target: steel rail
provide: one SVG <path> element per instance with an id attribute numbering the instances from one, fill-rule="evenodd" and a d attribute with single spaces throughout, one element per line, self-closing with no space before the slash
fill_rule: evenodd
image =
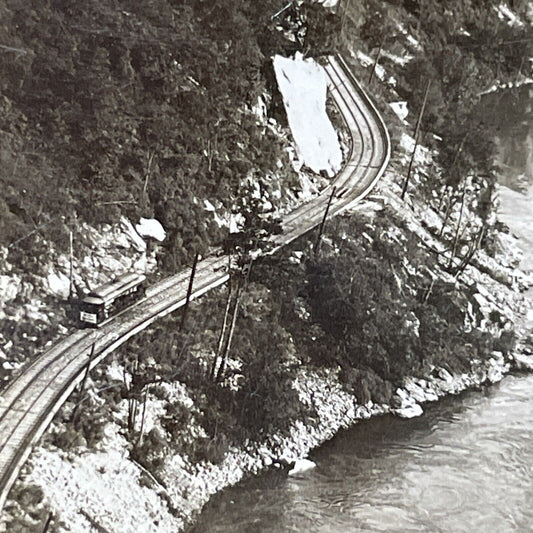
<path id="1" fill-rule="evenodd" d="M 116 315 L 97 330 L 76 331 L 41 355 L 25 368 L 0 394 L 0 512 L 21 468 L 36 443 L 57 412 L 80 381 L 88 365 L 92 368 L 124 342 L 159 318 L 168 314 L 185 304 L 185 296 L 191 269 L 187 269 L 163 280 L 147 290 L 147 296 L 133 306 Z M 359 201 L 367 195 L 384 172 L 390 157 L 390 139 L 384 123 L 375 106 L 355 78 L 346 63 L 340 56 L 330 57 L 325 68 L 330 81 L 330 91 L 350 133 L 351 143 L 347 161 L 332 183 L 318 197 L 295 209 L 283 219 L 283 234 L 271 238 L 276 250 L 306 233 L 319 223 L 333 186 L 339 191 L 333 199 L 330 209 L 330 217 L 340 213 Z M 209 290 L 226 282 L 229 275 L 221 270 L 227 263 L 226 257 L 209 257 L 198 264 L 191 298 L 197 298 Z M 93 343 L 95 347 L 93 358 L 89 355 Z"/>

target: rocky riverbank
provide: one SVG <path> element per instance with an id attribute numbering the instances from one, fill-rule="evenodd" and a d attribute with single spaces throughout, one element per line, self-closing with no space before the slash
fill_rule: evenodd
<path id="1" fill-rule="evenodd" d="M 177 328 L 174 322 L 150 333 L 88 379 L 84 413 L 79 424 L 72 424 L 72 413 L 78 398 L 73 398 L 56 419 L 42 444 L 32 455 L 12 493 L 0 530 L 20 532 L 41 528 L 51 512 L 54 516 L 50 531 L 173 532 L 188 528 L 210 496 L 248 476 L 277 464 L 289 464 L 331 438 L 340 429 L 367 418 L 389 412 L 404 417 L 420 416 L 426 402 L 498 381 L 512 369 L 531 369 L 531 343 L 521 323 L 531 305 L 523 293 L 532 280 L 517 268 L 520 256 L 514 239 L 498 223 L 493 213 L 480 215 L 481 194 L 489 183 L 464 172 L 460 188 L 448 186 L 438 162 L 439 150 L 452 149 L 434 140 L 418 149 L 406 198 L 402 198 L 402 188 L 415 142 L 404 119 L 408 106 L 401 104 L 402 117 L 398 118 L 387 107 L 401 98 L 395 89 L 409 60 L 397 60 L 416 53 L 421 45 L 400 25 L 401 34 L 375 74 L 383 83 L 373 86 L 394 136 L 392 166 L 373 196 L 346 216 L 347 224 L 325 235 L 322 258 L 313 258 L 309 241 L 299 242 L 273 270 L 294 266 L 289 279 L 302 290 L 290 292 L 290 284 L 277 291 L 254 279 L 242 304 L 242 331 L 227 362 L 227 373 L 211 386 L 210 370 L 224 301 L 221 293 L 215 294 L 193 317 L 198 326 L 182 344 L 162 343 Z M 392 309 L 379 309 L 378 299 L 372 300 L 360 322 L 366 336 L 352 345 L 357 375 L 352 379 L 338 347 L 326 342 L 338 334 L 339 345 L 345 340 L 337 331 L 327 332 L 328 322 L 313 305 L 308 274 L 327 281 L 340 281 L 344 266 L 350 287 L 355 287 L 353 300 L 338 298 L 329 308 L 345 306 L 353 315 L 367 303 L 361 278 L 379 287 L 370 296 L 380 296 L 379 286 L 385 286 Z M 257 429 L 253 439 L 229 432 L 248 422 L 239 406 L 254 401 L 276 407 L 275 429 Z M 441 344 L 423 347 L 423 316 L 431 306 L 432 318 L 439 322 Z M 154 382 L 132 394 L 137 365 L 155 372 Z M 334 262 L 349 247 L 363 249 L 365 255 Z M 298 401 L 298 414 L 283 411 L 285 394 Z M 354 53 L 356 69 L 372 68 L 364 53 Z M 286 303 L 300 320 L 297 325 L 283 321 Z M 64 287 L 65 269 L 49 278 L 59 287 Z M 474 246 L 488 232 L 492 241 L 486 250 Z M 131 411 L 142 412 L 142 423 L 130 423 Z M 296 344 L 299 325 L 308 342 Z M 281 306 L 277 300 L 284 292 L 289 295 Z M 449 346 L 457 338 L 455 358 Z M 438 94 L 433 96 L 435 110 L 439 107 Z M 270 388 L 272 398 L 260 397 Z M 355 328 L 341 332 L 348 338 Z M 358 359 L 366 349 L 370 357 Z M 274 357 L 274 369 L 267 363 Z M 266 377 L 266 384 L 255 377 Z"/>
<path id="2" fill-rule="evenodd" d="M 293 462 L 330 439 L 340 430 L 369 417 L 390 413 L 403 417 L 420 416 L 425 403 L 435 401 L 443 396 L 497 382 L 512 369 L 532 369 L 531 346 L 525 342 L 519 342 L 515 349 L 504 353 L 496 350 L 482 359 L 471 361 L 470 371 L 455 371 L 444 366 L 434 366 L 426 373 L 404 378 L 387 403 L 361 402 L 357 395 L 348 391 L 339 367 L 316 369 L 316 365 L 300 364 L 292 385 L 303 405 L 313 409 L 313 416 L 290 422 L 286 428 L 228 448 L 217 461 L 196 461 L 184 454 L 175 454 L 166 458 L 164 467 L 156 476 L 131 458 L 131 445 L 124 431 L 128 407 L 123 399 L 111 419 L 103 422 L 103 437 L 94 449 L 87 448 L 87 442 L 80 442 L 64 451 L 50 437 L 32 456 L 14 490 L 13 499 L 7 507 L 9 531 L 24 531 L 29 523 L 38 523 L 53 509 L 55 531 L 86 531 L 91 529 L 115 532 L 152 531 L 179 531 L 189 527 L 197 514 L 213 494 L 265 469 Z M 516 251 L 516 242 L 502 233 L 502 255 L 492 263 L 480 253 L 478 263 L 484 267 L 469 266 L 462 275 L 462 285 L 476 287 L 465 315 L 466 327 L 481 327 L 496 334 L 495 315 L 502 318 L 500 335 L 512 323 L 520 341 L 525 341 L 527 336 L 520 323 L 530 305 L 522 293 L 528 278 L 515 269 L 520 256 Z M 164 415 L 166 402 L 179 402 L 194 414 L 183 430 L 192 440 L 203 438 L 205 428 L 194 419 L 200 414 L 186 385 L 178 383 L 165 385 L 165 394 L 151 392 L 146 403 L 145 434 L 162 435 L 160 418 Z M 397 200 L 395 183 L 400 176 L 390 171 L 373 199 L 360 205 L 350 216 L 357 217 L 386 205 L 429 245 L 437 246 L 437 242 L 427 229 L 427 216 L 415 216 Z M 98 403 L 97 389 L 118 383 L 126 368 L 114 363 L 105 370 L 107 382 L 97 378 L 88 388 Z M 51 430 L 50 435 L 62 435 L 66 423 L 57 419 Z M 456 282 L 443 270 L 440 275 L 445 282 Z M 68 405 L 62 419 L 68 421 L 73 405 Z M 33 517 L 26 515 L 28 505 L 33 509 Z M 208 365 L 210 355 L 204 354 Z"/>

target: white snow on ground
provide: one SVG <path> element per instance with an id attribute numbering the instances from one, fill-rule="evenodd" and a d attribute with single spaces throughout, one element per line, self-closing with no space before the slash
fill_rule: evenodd
<path id="1" fill-rule="evenodd" d="M 300 53 L 293 59 L 277 55 L 273 58 L 273 62 L 279 89 L 282 94 L 290 128 L 300 155 L 310 169 L 317 173 L 324 169 L 331 178 L 340 170 L 342 162 L 342 153 L 337 134 L 326 112 L 327 76 L 323 68 L 312 59 L 303 59 Z"/>
<path id="2" fill-rule="evenodd" d="M 425 165 L 429 164 L 431 157 L 429 150 L 423 145 L 419 144 L 414 158 L 415 163 L 421 167 Z M 408 156 L 410 158 L 415 146 L 415 141 L 413 137 L 403 132 L 402 133 L 400 141 L 400 145 Z"/>
<path id="3" fill-rule="evenodd" d="M 166 237 L 166 232 L 163 227 L 161 223 L 156 219 L 151 219 L 141 218 L 139 222 L 135 227 L 136 231 L 143 237 L 150 237 L 155 239 L 159 241 L 163 241 Z"/>
<path id="4" fill-rule="evenodd" d="M 527 194 L 523 194 L 512 190 L 504 186 L 498 186 L 498 191 L 500 199 L 500 204 L 498 212 L 498 218 L 503 222 L 508 225 L 512 232 L 519 236 L 519 245 L 522 249 L 524 253 L 522 264 L 523 268 L 529 268 L 533 263 L 533 237 L 532 233 L 533 223 L 533 187 L 528 190 Z"/>
<path id="5" fill-rule="evenodd" d="M 68 297 L 70 289 L 70 282 L 69 277 L 61 272 L 50 271 L 47 277 L 48 286 L 51 292 L 64 298 Z"/>
<path id="6" fill-rule="evenodd" d="M 130 221 L 126 218 L 123 215 L 120 220 L 120 225 L 122 226 L 123 230 L 131 240 L 134 246 L 137 250 L 142 252 L 146 250 L 146 243 L 140 236 L 135 229 Z"/>
<path id="7" fill-rule="evenodd" d="M 374 64 L 375 60 L 366 54 L 360 51 L 357 51 L 356 56 L 357 58 L 364 67 L 369 67 Z M 381 65 L 377 64 L 375 68 L 375 74 L 380 80 L 384 80 L 386 73 L 385 69 Z"/>
<path id="8" fill-rule="evenodd" d="M 123 437 L 119 436 L 110 424 L 105 440 L 106 451 L 88 453 L 70 460 L 60 454 L 41 448 L 32 458 L 33 468 L 28 481 L 46 485 L 47 498 L 56 510 L 60 511 L 61 520 L 68 525 L 68 530 L 72 533 L 83 533 L 94 530 L 89 521 L 79 512 L 82 511 L 92 518 L 106 531 L 118 531 L 118 524 L 122 533 L 171 533 L 179 530 L 183 524 L 181 520 L 170 515 L 166 502 L 158 496 L 156 492 L 137 482 L 142 475 L 141 469 L 128 459 L 128 449 Z"/>
<path id="9" fill-rule="evenodd" d="M 494 83 L 487 89 L 479 93 L 478 96 L 482 96 L 501 90 L 511 89 L 533 84 L 533 78 L 519 76 L 521 77 L 517 81 L 505 83 L 499 83 L 501 82 Z M 530 61 L 533 61 L 533 58 L 530 58 Z"/>
<path id="10" fill-rule="evenodd" d="M 399 56 L 391 53 L 385 50 L 381 50 L 381 56 L 386 58 L 399 65 L 404 66 L 406 65 L 412 60 L 413 56 L 409 54 L 406 54 L 402 56 Z"/>
<path id="11" fill-rule="evenodd" d="M 327 8 L 331 8 L 336 7 L 339 2 L 339 0 L 315 0 L 316 3 L 319 3 L 323 5 L 323 7 Z"/>
<path id="12" fill-rule="evenodd" d="M 393 102 L 389 103 L 389 105 L 400 120 L 404 121 L 407 117 L 409 112 L 408 109 L 407 102 L 403 101 L 398 101 L 400 102 Z"/>
<path id="13" fill-rule="evenodd" d="M 523 26 L 524 24 L 515 13 L 511 10 L 507 4 L 502 3 L 498 7 L 494 8 L 497 10 L 498 16 L 501 20 L 507 21 L 508 24 L 512 26 Z"/>
<path id="14" fill-rule="evenodd" d="M 397 83 L 396 79 L 392 76 L 386 79 L 386 72 L 385 68 L 378 63 L 375 67 L 374 73 L 376 77 L 394 87 L 396 87 Z M 374 64 L 375 60 L 366 54 L 357 50 L 356 57 L 364 67 L 369 67 Z"/>
<path id="15" fill-rule="evenodd" d="M 400 22 L 396 22 L 396 27 L 400 32 L 400 33 L 404 35 L 408 43 L 413 49 L 418 50 L 422 50 L 422 48 L 418 40 L 408 33 L 408 32 L 405 28 Z"/>

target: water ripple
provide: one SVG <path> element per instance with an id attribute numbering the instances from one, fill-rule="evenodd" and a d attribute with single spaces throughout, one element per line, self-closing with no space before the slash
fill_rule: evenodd
<path id="1" fill-rule="evenodd" d="M 312 455 L 318 467 L 300 480 L 268 475 L 229 490 L 205 512 L 196 531 L 213 533 L 266 532 L 344 533 L 349 532 L 424 532 L 469 533 L 481 531 L 514 532 L 533 531 L 533 509 L 530 503 L 533 498 L 533 377 L 510 377 L 505 379 L 498 388 L 488 393 L 469 393 L 432 407 L 416 422 L 384 417 L 360 424 L 350 431 L 343 433 Z"/>

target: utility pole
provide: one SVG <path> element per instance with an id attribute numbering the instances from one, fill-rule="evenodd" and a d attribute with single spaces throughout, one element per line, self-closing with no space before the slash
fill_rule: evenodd
<path id="1" fill-rule="evenodd" d="M 325 212 L 319 228 L 319 232 L 317 238 L 314 248 L 314 254 L 317 255 L 319 251 L 321 242 L 322 235 L 324 230 L 325 224 L 329 211 L 332 200 L 336 191 L 336 187 L 333 185 L 331 194 L 329 198 Z"/>
<path id="2" fill-rule="evenodd" d="M 196 252 L 191 272 L 186 298 L 186 300 L 181 320 L 180 327 L 180 331 L 183 331 L 185 325 L 186 317 L 192 293 L 194 279 L 199 258 L 199 254 L 200 253 Z"/>
<path id="3" fill-rule="evenodd" d="M 371 84 L 373 79 L 374 74 L 383 48 L 386 37 L 386 33 L 384 33 L 378 49 L 377 55 L 374 62 L 370 75 L 368 83 Z"/>
<path id="4" fill-rule="evenodd" d="M 50 512 L 47 519 L 43 529 L 42 532 L 43 533 L 47 533 L 49 529 L 51 523 L 54 516 L 52 512 Z"/>
<path id="5" fill-rule="evenodd" d="M 70 266 L 69 285 L 69 301 L 72 302 L 73 298 L 73 234 L 71 229 L 69 232 L 69 262 Z"/>
<path id="6" fill-rule="evenodd" d="M 420 128 L 427 101 L 429 91 L 431 83 L 431 80 L 429 80 L 425 91 L 423 102 L 418 118 L 415 130 L 415 143 L 413 151 L 408 168 L 408 172 L 402 188 L 401 199 L 403 200 L 405 196 L 410 179 L 411 172 L 414 159 L 418 145 L 418 141 Z"/>

